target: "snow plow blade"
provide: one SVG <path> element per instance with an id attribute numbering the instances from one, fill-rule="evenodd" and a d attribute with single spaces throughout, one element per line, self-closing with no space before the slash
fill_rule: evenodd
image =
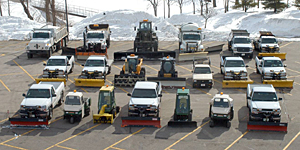
<path id="1" fill-rule="evenodd" d="M 222 88 L 247 88 L 248 83 L 249 84 L 253 84 L 254 83 L 253 80 L 223 80 L 222 84 Z"/>
<path id="2" fill-rule="evenodd" d="M 105 113 L 103 114 L 93 114 L 93 122 L 96 123 L 108 123 L 113 124 L 114 121 L 113 114 Z"/>
<path id="3" fill-rule="evenodd" d="M 115 75 L 114 80 L 114 86 L 128 86 L 133 87 L 137 81 L 145 81 L 145 76 L 143 75 L 133 75 L 123 74 L 125 75 L 121 74 L 123 75 Z"/>
<path id="4" fill-rule="evenodd" d="M 177 61 L 192 61 L 194 57 L 206 57 L 208 53 L 209 52 L 196 52 L 194 53 L 180 53 L 177 58 Z"/>
<path id="5" fill-rule="evenodd" d="M 62 54 L 60 55 L 74 55 L 75 57 L 75 50 L 76 48 L 67 47 L 63 47 L 62 50 Z"/>
<path id="6" fill-rule="evenodd" d="M 253 121 L 249 121 L 247 124 L 247 130 L 254 130 L 271 131 L 278 131 L 287 132 L 287 129 L 288 123 L 283 123 L 267 122 L 263 122 Z"/>
<path id="7" fill-rule="evenodd" d="M 64 82 L 64 85 L 66 85 L 66 78 L 36 78 L 35 80 L 37 84 L 40 82 Z"/>
<path id="8" fill-rule="evenodd" d="M 125 60 L 125 59 L 128 55 L 133 54 L 137 55 L 139 58 L 143 58 L 143 60 L 150 60 L 148 61 L 155 60 L 160 60 L 161 58 L 169 56 L 170 57 L 176 58 L 176 52 L 174 51 L 162 51 L 152 52 L 148 51 L 150 52 L 115 52 L 114 55 L 114 60 L 116 61 L 120 61 Z"/>
<path id="9" fill-rule="evenodd" d="M 213 52 L 219 52 L 223 50 L 223 48 L 224 44 L 218 44 L 220 45 L 216 45 L 205 48 L 205 52 L 210 52 L 208 53 Z"/>
<path id="10" fill-rule="evenodd" d="M 173 87 L 177 88 L 181 88 L 186 86 L 186 78 L 176 78 L 160 77 L 149 77 L 148 76 L 147 81 L 152 81 L 157 82 L 159 81 L 161 83 L 162 87 L 169 87 L 173 88 Z"/>
<path id="11" fill-rule="evenodd" d="M 286 60 L 286 53 L 259 53 L 258 56 L 266 57 L 267 56 L 271 56 L 278 57 L 283 60 Z"/>
<path id="12" fill-rule="evenodd" d="M 168 126 L 173 127 L 197 127 L 197 122 L 195 121 L 175 121 L 173 120 L 168 122 Z"/>
<path id="13" fill-rule="evenodd" d="M 75 81 L 75 86 L 79 86 L 90 87 L 100 87 L 104 86 L 105 82 L 104 79 L 80 79 L 76 78 L 74 79 Z"/>
<path id="14" fill-rule="evenodd" d="M 72 55 L 76 56 L 77 60 L 86 60 L 89 56 L 94 55 L 105 55 L 108 59 L 108 56 L 104 53 L 99 53 L 92 51 L 88 51 L 86 50 L 81 46 L 76 48 L 66 47 L 62 48 L 62 54 L 60 55 Z"/>
<path id="15" fill-rule="evenodd" d="M 158 117 L 159 118 L 151 117 L 122 117 L 121 120 L 122 118 L 122 123 L 121 127 L 152 127 L 161 128 L 160 122 L 160 118 Z"/>
<path id="16" fill-rule="evenodd" d="M 280 88 L 293 88 L 293 86 L 294 80 L 263 80 L 263 84 L 271 84 L 275 87 Z"/>
<path id="17" fill-rule="evenodd" d="M 37 129 L 48 129 L 49 127 L 49 123 L 47 119 L 30 118 L 9 118 L 10 124 L 10 128 L 20 128 Z"/>

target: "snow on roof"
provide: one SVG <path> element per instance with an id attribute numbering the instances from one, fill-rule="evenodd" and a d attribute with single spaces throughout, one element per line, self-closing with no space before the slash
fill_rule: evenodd
<path id="1" fill-rule="evenodd" d="M 282 60 L 278 57 L 263 57 L 264 60 Z"/>
<path id="2" fill-rule="evenodd" d="M 135 90 L 135 88 L 140 89 L 156 89 L 157 83 L 155 82 L 143 81 L 140 81 L 136 82 L 136 83 L 134 87 Z"/>
<path id="3" fill-rule="evenodd" d="M 47 84 L 34 84 L 29 88 L 32 89 L 50 89 L 52 86 L 53 85 Z"/>

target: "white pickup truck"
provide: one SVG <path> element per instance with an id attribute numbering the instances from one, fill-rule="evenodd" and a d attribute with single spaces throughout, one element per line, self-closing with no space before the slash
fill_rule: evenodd
<path id="1" fill-rule="evenodd" d="M 68 74 L 72 72 L 74 67 L 75 62 L 73 54 L 69 56 L 51 56 L 48 60 L 46 64 L 44 64 L 45 68 L 44 68 L 42 77 L 45 78 L 68 78 Z"/>
<path id="2" fill-rule="evenodd" d="M 213 85 L 213 71 L 211 71 L 210 64 L 210 58 L 208 57 L 194 57 L 193 62 L 193 71 L 192 69 L 193 77 L 193 88 L 200 87 L 207 87 L 211 88 Z"/>
<path id="3" fill-rule="evenodd" d="M 224 74 L 224 80 L 247 80 L 248 78 L 247 69 L 245 68 L 249 66 L 247 65 L 245 65 L 244 60 L 240 57 L 232 57 L 222 56 L 221 54 L 221 59 L 220 66 L 221 74 Z"/>
<path id="4" fill-rule="evenodd" d="M 129 93 L 126 95 L 131 96 L 128 106 L 128 116 L 133 116 L 146 117 L 151 115 L 157 117 L 159 117 L 159 113 L 160 105 L 162 94 L 162 90 L 160 82 L 139 81 L 138 81 L 135 85 L 133 89 L 132 94 Z"/>
<path id="5" fill-rule="evenodd" d="M 113 61 L 106 58 L 106 56 L 100 55 L 92 55 L 86 60 L 85 64 L 83 64 L 81 65 L 85 67 L 82 70 L 82 72 L 79 78 L 86 79 L 105 79 L 106 75 L 110 74 L 111 69 L 111 65 Z"/>
<path id="6" fill-rule="evenodd" d="M 278 98 L 276 92 L 276 91 L 272 84 L 248 84 L 247 91 L 247 106 L 249 109 L 249 121 L 255 120 L 258 121 L 263 121 L 270 122 L 268 121 L 276 122 L 280 122 L 281 116 L 281 109 L 279 101 L 283 99 L 282 98 Z"/>
<path id="7" fill-rule="evenodd" d="M 259 50 L 259 52 L 279 52 L 280 50 L 279 43 L 276 38 L 272 33 L 273 32 L 267 31 L 259 31 L 260 33 L 260 37 L 258 39 L 253 42 L 255 49 Z"/>
<path id="8" fill-rule="evenodd" d="M 287 74 L 285 69 L 286 65 L 283 65 L 281 59 L 278 57 L 257 57 L 257 55 L 255 59 L 256 63 L 256 72 L 262 75 L 261 76 L 262 81 L 265 80 L 286 80 L 287 78 Z"/>
<path id="9" fill-rule="evenodd" d="M 29 89 L 27 93 L 22 95 L 25 97 L 21 103 L 20 107 L 20 111 L 19 113 L 22 119 L 23 118 L 47 118 L 49 121 L 53 116 L 53 109 L 56 105 L 60 105 L 64 96 L 65 86 L 64 87 L 64 82 L 39 82 L 39 84 L 33 84 Z"/>

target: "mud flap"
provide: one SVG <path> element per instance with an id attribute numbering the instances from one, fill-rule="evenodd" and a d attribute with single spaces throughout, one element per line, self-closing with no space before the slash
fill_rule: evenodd
<path id="1" fill-rule="evenodd" d="M 283 123 L 267 122 L 251 121 L 250 120 L 247 124 L 247 130 L 254 130 L 271 131 L 278 131 L 287 132 L 287 129 L 288 123 Z"/>
<path id="2" fill-rule="evenodd" d="M 274 86 L 272 87 L 283 88 L 293 88 L 293 86 L 294 80 L 263 80 L 263 84 L 271 84 Z"/>
<path id="3" fill-rule="evenodd" d="M 181 88 L 186 86 L 186 78 L 182 78 L 170 77 L 171 78 L 165 77 L 148 77 L 147 80 L 148 81 L 160 82 L 163 88 L 164 87 L 169 87 L 173 88 L 173 87 L 177 88 Z"/>
<path id="4" fill-rule="evenodd" d="M 197 122 L 195 121 L 176 121 L 172 120 L 168 122 L 168 126 L 173 127 L 197 127 Z"/>
<path id="5" fill-rule="evenodd" d="M 114 121 L 113 114 L 105 113 L 103 114 L 93 114 L 93 122 L 96 123 L 108 123 L 113 124 Z"/>
<path id="6" fill-rule="evenodd" d="M 163 58 L 163 57 L 167 57 L 167 56 L 171 57 L 176 58 L 176 52 L 174 51 L 162 51 L 152 52 L 148 51 L 146 52 L 115 52 L 114 55 L 114 60 L 116 61 L 120 61 L 125 60 L 125 59 L 128 55 L 133 54 L 137 55 L 139 58 L 143 58 L 143 60 L 159 60 Z"/>
<path id="7" fill-rule="evenodd" d="M 32 128 L 37 129 L 48 129 L 49 127 L 49 121 L 46 119 L 30 118 L 9 118 L 10 123 L 10 127 L 13 128 L 23 128 L 34 129 Z"/>
<path id="8" fill-rule="evenodd" d="M 66 85 L 66 78 L 36 78 L 35 80 L 37 84 L 40 82 L 64 82 L 64 85 Z"/>
<path id="9" fill-rule="evenodd" d="M 194 57 L 206 57 L 208 53 L 209 52 L 195 52 L 193 53 L 180 53 L 177 58 L 177 61 L 190 61 L 188 60 L 192 61 Z"/>
<path id="10" fill-rule="evenodd" d="M 122 123 L 121 127 L 152 127 L 161 128 L 160 122 L 160 118 L 158 117 L 159 118 L 151 117 L 122 117 L 121 120 L 122 118 Z"/>
<path id="11" fill-rule="evenodd" d="M 222 88 L 247 88 L 248 84 L 252 84 L 254 83 L 253 80 L 223 80 L 222 84 Z"/>
<path id="12" fill-rule="evenodd" d="M 104 79 L 80 79 L 76 78 L 74 79 L 75 81 L 75 86 L 79 86 L 90 87 L 101 87 L 105 85 L 105 83 Z"/>
<path id="13" fill-rule="evenodd" d="M 286 53 L 259 53 L 258 56 L 263 56 L 261 57 L 270 56 L 278 57 L 283 60 L 286 60 Z"/>

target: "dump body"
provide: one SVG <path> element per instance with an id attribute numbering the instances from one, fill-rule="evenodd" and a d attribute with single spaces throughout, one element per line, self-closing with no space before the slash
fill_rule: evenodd
<path id="1" fill-rule="evenodd" d="M 228 49 L 231 50 L 234 55 L 250 57 L 248 58 L 252 59 L 253 57 L 253 45 L 249 37 L 250 33 L 249 34 L 247 30 L 231 30 L 231 31 L 228 38 Z"/>
<path id="2" fill-rule="evenodd" d="M 203 52 L 204 50 L 204 48 L 202 44 L 202 30 L 197 24 L 193 23 L 187 23 L 189 24 L 184 24 L 179 27 L 179 36 L 178 34 L 179 42 L 179 53 L 188 53 L 199 52 Z"/>
<path id="3" fill-rule="evenodd" d="M 110 38 L 111 32 L 109 26 L 109 24 L 91 24 L 87 27 L 86 28 L 86 42 L 87 50 L 90 51 L 101 51 L 101 53 L 105 53 L 107 48 L 110 46 Z"/>

